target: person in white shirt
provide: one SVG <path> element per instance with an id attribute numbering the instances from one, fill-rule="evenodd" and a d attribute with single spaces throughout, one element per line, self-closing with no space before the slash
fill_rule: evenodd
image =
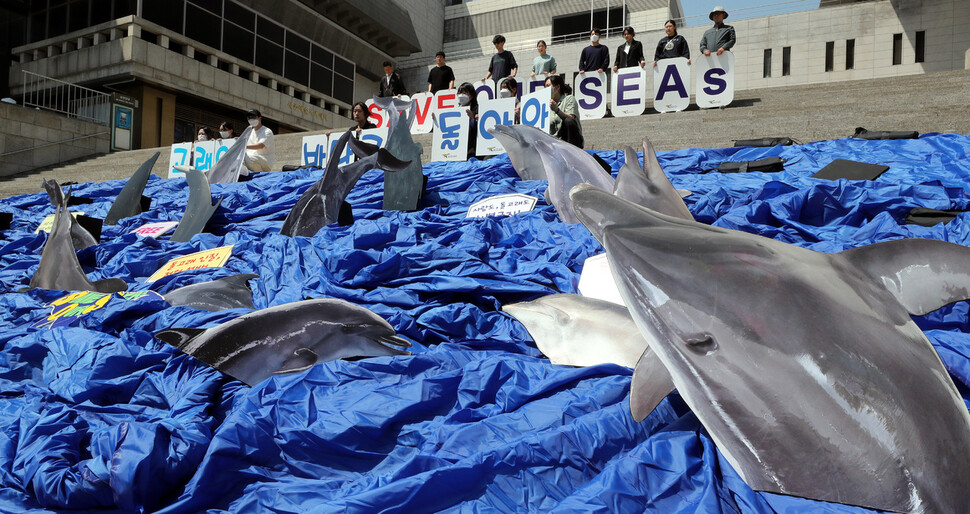
<path id="1" fill-rule="evenodd" d="M 252 109 L 247 112 L 247 119 L 253 130 L 251 132 L 246 142 L 246 156 L 244 161 L 245 167 L 251 171 L 271 171 L 275 163 L 275 144 L 273 138 L 273 132 L 262 124 L 262 119 L 260 111 L 256 109 Z"/>

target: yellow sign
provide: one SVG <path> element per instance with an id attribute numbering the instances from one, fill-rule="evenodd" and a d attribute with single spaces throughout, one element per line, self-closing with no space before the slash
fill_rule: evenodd
<path id="1" fill-rule="evenodd" d="M 54 222 L 55 214 L 51 214 L 46 217 L 45 218 L 34 232 L 36 234 L 42 231 L 46 232 L 50 232 L 52 230 Z M 82 212 L 70 212 L 75 218 L 80 215 L 85 214 Z"/>
<path id="2" fill-rule="evenodd" d="M 230 256 L 233 245 L 229 245 L 213 249 L 198 252 L 171 260 L 146 280 L 146 283 L 151 283 L 169 275 L 188 270 L 223 266 Z"/>

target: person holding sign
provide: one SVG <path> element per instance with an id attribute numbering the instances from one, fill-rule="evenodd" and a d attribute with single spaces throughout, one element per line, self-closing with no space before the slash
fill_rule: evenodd
<path id="1" fill-rule="evenodd" d="M 512 98 L 516 99 L 515 105 L 514 118 L 517 124 L 519 121 L 520 109 L 518 97 L 518 82 L 513 78 L 507 78 L 500 82 L 498 98 Z"/>
<path id="2" fill-rule="evenodd" d="M 197 137 L 197 141 L 200 142 L 211 141 L 216 139 L 213 131 L 207 126 L 199 127 L 199 131 Z"/>
<path id="3" fill-rule="evenodd" d="M 482 82 L 486 82 L 490 77 L 494 77 L 494 80 L 499 80 L 508 77 L 514 77 L 517 71 L 517 64 L 513 55 L 510 51 L 504 50 L 504 45 L 506 41 L 505 37 L 501 35 L 496 35 L 493 39 L 493 44 L 496 49 L 496 53 L 492 56 L 488 70 Z"/>
<path id="4" fill-rule="evenodd" d="M 551 75 L 556 74 L 557 70 L 557 64 L 554 58 L 546 53 L 547 46 L 544 40 L 538 40 L 537 47 L 539 54 L 533 61 L 533 70 L 530 77 L 534 78 L 537 76 L 544 77 Z"/>
<path id="5" fill-rule="evenodd" d="M 583 148 L 584 142 L 579 116 L 579 107 L 570 87 L 566 85 L 561 75 L 550 75 L 546 80 L 546 88 L 552 88 L 550 104 L 551 109 L 557 116 L 550 119 L 550 133 L 555 136 L 579 148 Z"/>
<path id="6" fill-rule="evenodd" d="M 220 125 L 219 129 L 220 139 L 229 139 L 237 137 L 237 135 L 234 130 L 234 127 L 232 123 L 227 121 L 223 121 Z"/>
<path id="7" fill-rule="evenodd" d="M 678 35 L 675 20 L 667 20 L 664 26 L 666 36 L 659 41 L 655 53 L 653 65 L 655 68 L 659 60 L 678 57 L 683 57 L 688 59 L 688 64 L 690 64 L 690 52 L 688 44 L 683 36 Z"/>
<path id="8" fill-rule="evenodd" d="M 629 26 L 623 29 L 623 36 L 625 43 L 620 45 L 617 49 L 617 53 L 613 68 L 614 73 L 619 69 L 640 65 L 641 68 L 645 66 L 645 60 L 643 50 L 642 43 L 634 39 L 635 35 L 635 30 Z"/>
<path id="9" fill-rule="evenodd" d="M 593 28 L 590 33 L 590 46 L 585 47 L 582 52 L 579 64 L 579 73 L 584 74 L 588 71 L 595 71 L 599 73 L 609 69 L 609 62 L 610 58 L 608 48 L 600 43 L 601 31 L 597 28 Z"/>
<path id="10" fill-rule="evenodd" d="M 472 157 L 476 155 L 477 135 L 477 125 L 479 105 L 477 100 L 474 85 L 466 81 L 458 87 L 458 102 L 460 107 L 465 107 L 465 112 L 470 119 L 469 128 L 469 139 L 467 157 Z"/>
<path id="11" fill-rule="evenodd" d="M 358 102 L 353 105 L 352 112 L 352 116 L 357 125 L 351 126 L 348 130 L 355 131 L 355 137 L 359 139 L 362 130 L 373 129 L 378 127 L 368 120 L 368 110 L 366 104 L 363 102 Z"/>
<path id="12" fill-rule="evenodd" d="M 719 57 L 725 51 L 729 50 L 736 44 L 736 36 L 733 26 L 726 25 L 722 22 L 728 17 L 728 14 L 722 6 L 716 6 L 708 16 L 714 22 L 714 26 L 704 32 L 700 44 L 700 51 L 706 56 L 710 56 L 713 50 Z"/>
<path id="13" fill-rule="evenodd" d="M 442 51 L 438 51 L 435 57 L 436 67 L 429 70 L 428 83 L 428 92 L 432 94 L 436 93 L 441 90 L 450 89 L 454 88 L 455 76 L 452 69 L 445 64 L 445 53 Z"/>
<path id="14" fill-rule="evenodd" d="M 262 124 L 262 119 L 260 111 L 256 109 L 252 109 L 247 112 L 247 119 L 252 129 L 246 143 L 246 155 L 244 160 L 244 164 L 247 169 L 251 171 L 270 171 L 274 165 L 275 157 L 275 144 L 273 138 L 273 132 Z"/>

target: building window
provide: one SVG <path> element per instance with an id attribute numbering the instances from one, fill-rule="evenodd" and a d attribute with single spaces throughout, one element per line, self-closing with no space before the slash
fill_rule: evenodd
<path id="1" fill-rule="evenodd" d="M 771 75 L 771 65 L 772 49 L 765 49 L 764 52 L 763 75 L 763 78 L 769 78 Z"/>
<path id="2" fill-rule="evenodd" d="M 825 61 L 825 72 L 829 72 L 834 70 L 834 41 L 826 42 Z"/>
<path id="3" fill-rule="evenodd" d="M 846 57 L 845 66 L 846 70 L 850 70 L 854 69 L 854 55 L 855 39 L 850 39 L 846 41 Z"/>
<path id="4" fill-rule="evenodd" d="M 560 16 L 552 19 L 552 38 L 549 44 L 553 45 L 566 42 L 588 40 L 591 26 L 600 28 L 603 32 L 603 38 L 620 35 L 624 27 L 623 10 L 622 6 L 617 8 L 595 10 L 591 13 L 587 11 L 579 14 Z"/>
<path id="5" fill-rule="evenodd" d="M 902 33 L 898 33 L 893 35 L 892 57 L 892 65 L 900 65 L 902 61 L 901 57 L 902 51 Z"/>
<path id="6" fill-rule="evenodd" d="M 783 47 L 783 60 L 782 67 L 783 65 L 782 74 L 784 76 L 790 76 L 791 52 L 791 47 Z"/>
<path id="7" fill-rule="evenodd" d="M 915 35 L 916 36 L 915 43 L 915 63 L 921 63 L 925 62 L 925 31 L 917 31 Z"/>

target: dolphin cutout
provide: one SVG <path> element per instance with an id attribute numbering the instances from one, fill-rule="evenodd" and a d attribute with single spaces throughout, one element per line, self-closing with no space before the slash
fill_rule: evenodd
<path id="1" fill-rule="evenodd" d="M 208 180 L 204 173 L 194 168 L 185 168 L 184 172 L 189 188 L 189 196 L 185 211 L 183 216 L 170 240 L 177 242 L 187 242 L 195 235 L 201 232 L 221 202 L 221 197 L 213 205 L 211 195 L 211 191 Z"/>
<path id="2" fill-rule="evenodd" d="M 246 128 L 229 149 L 208 172 L 208 176 L 209 184 L 237 182 L 246 157 L 246 146 L 248 138 L 253 129 L 248 126 Z"/>
<path id="3" fill-rule="evenodd" d="M 242 308 L 255 309 L 252 300 L 252 292 L 247 282 L 259 276 L 255 274 L 238 274 L 214 280 L 180 287 L 164 295 L 164 299 L 171 305 L 182 305 L 208 311 L 217 311 L 236 308 Z"/>
<path id="4" fill-rule="evenodd" d="M 388 135 L 384 147 L 396 159 L 410 164 L 396 173 L 384 175 L 384 186 L 385 190 L 382 205 L 383 210 L 415 211 L 419 200 L 423 196 L 425 187 L 425 177 L 423 173 L 420 156 L 423 152 L 423 147 L 413 141 L 410 129 L 416 114 L 415 101 L 406 102 L 392 97 L 383 98 L 374 96 L 374 103 L 386 111 L 390 121 Z M 399 111 L 407 110 L 407 117 L 400 116 Z"/>
<path id="5" fill-rule="evenodd" d="M 347 195 L 363 174 L 374 168 L 394 172 L 406 168 L 410 163 L 399 161 L 386 150 L 354 139 L 351 131 L 347 131 L 339 139 L 332 153 L 339 156 L 348 143 L 359 160 L 338 168 L 338 159 L 332 159 L 328 162 L 321 178 L 302 195 L 285 219 L 280 233 L 291 237 L 298 236 L 310 237 L 317 233 L 321 228 L 338 220 L 341 207 Z"/>
<path id="6" fill-rule="evenodd" d="M 209 329 L 167 329 L 154 334 L 157 338 L 251 386 L 275 375 L 301 372 L 318 363 L 339 359 L 351 359 L 382 356 L 410 355 L 397 347 L 410 347 L 410 342 L 396 336 L 390 324 L 372 311 L 339 299 L 315 299 L 285 304 L 256 311 Z"/>
<path id="7" fill-rule="evenodd" d="M 54 224 L 43 250 L 38 268 L 29 282 L 29 288 L 72 291 L 91 291 L 103 293 L 121 292 L 127 290 L 127 285 L 123 279 L 111 278 L 91 282 L 86 276 L 78 260 L 70 233 L 72 216 L 65 207 L 58 207 L 54 220 Z"/>
<path id="8" fill-rule="evenodd" d="M 142 196 L 153 167 L 161 152 L 157 152 L 142 164 L 129 179 L 111 206 L 103 222 L 108 225 L 115 225 L 121 219 L 137 215 L 142 212 Z"/>
<path id="9" fill-rule="evenodd" d="M 656 213 L 589 186 L 579 186 L 570 193 L 577 213 L 606 249 L 615 278 L 637 324 L 669 372 L 679 392 L 709 432 L 717 446 L 749 486 L 757 490 L 900 512 L 966 512 L 970 507 L 970 490 L 963 482 L 970 472 L 970 414 L 934 348 L 908 315 L 932 310 L 970 295 L 970 248 L 933 240 L 897 240 L 832 254 L 820 253 L 751 234 L 705 225 Z M 643 381 L 639 364 L 630 387 L 634 419 L 644 419 L 635 399 Z"/>
<path id="10" fill-rule="evenodd" d="M 500 142 L 508 154 L 512 166 L 522 180 L 547 180 L 546 170 L 535 144 L 538 141 L 545 141 L 552 144 L 562 141 L 557 138 L 537 128 L 526 125 L 496 125 L 487 131 Z"/>
<path id="11" fill-rule="evenodd" d="M 683 200 L 680 192 L 675 189 L 661 167 L 653 146 L 645 137 L 642 141 L 643 148 L 644 166 L 640 166 L 639 161 L 634 151 L 630 146 L 624 149 L 625 162 L 618 172 L 613 192 L 616 196 L 667 215 L 689 220 L 694 219 Z"/>
<path id="12" fill-rule="evenodd" d="M 577 184 L 585 183 L 607 190 L 612 191 L 614 187 L 614 178 L 603 169 L 589 153 L 561 140 L 556 139 L 553 143 L 542 140 L 535 141 L 534 145 L 542 160 L 549 183 L 547 194 L 556 208 L 561 221 L 568 223 L 579 223 L 579 219 L 575 215 L 569 195 L 569 191 Z"/>
<path id="13" fill-rule="evenodd" d="M 75 216 L 71 215 L 69 221 L 70 227 L 69 231 L 74 248 L 78 250 L 90 247 L 98 244 L 98 239 L 89 231 L 82 226 Z M 59 185 L 55 180 L 48 180 L 44 179 L 42 185 L 48 194 L 52 204 L 56 209 L 61 208 L 67 210 L 71 197 L 71 192 L 73 188 L 69 188 L 69 192 L 65 196 Z M 94 221 L 96 225 L 99 221 L 94 218 L 88 218 L 89 221 Z"/>

